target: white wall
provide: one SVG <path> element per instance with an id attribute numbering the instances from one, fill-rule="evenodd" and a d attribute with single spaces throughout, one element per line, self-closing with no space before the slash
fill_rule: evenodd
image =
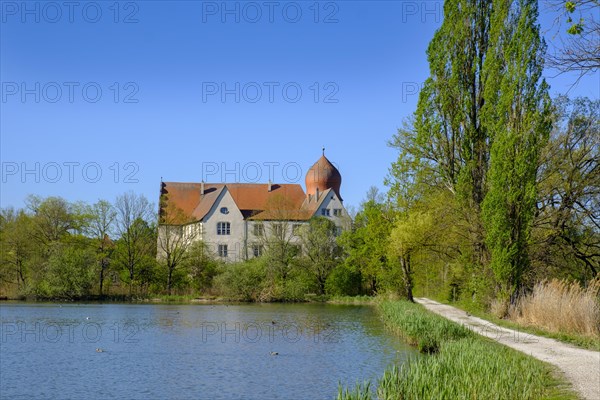
<path id="1" fill-rule="evenodd" d="M 228 246 L 228 257 L 223 261 L 232 262 L 239 261 L 244 259 L 243 253 L 245 233 L 245 222 L 242 215 L 228 190 L 226 188 L 221 194 L 205 217 L 203 227 L 203 239 L 218 259 L 218 245 L 223 244 Z M 229 222 L 231 228 L 230 235 L 217 235 L 217 226 L 218 222 Z M 220 210 L 225 206 L 228 210 L 228 214 L 223 214 Z"/>

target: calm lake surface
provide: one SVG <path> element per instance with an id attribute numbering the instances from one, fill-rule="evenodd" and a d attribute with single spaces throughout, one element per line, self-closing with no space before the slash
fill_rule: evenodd
<path id="1" fill-rule="evenodd" d="M 416 352 L 386 332 L 372 307 L 316 304 L 172 305 L 120 304 L 53 304 L 1 303 L 0 308 L 0 398 L 5 399 L 239 399 L 332 399 L 336 396 L 338 384 L 353 385 L 366 379 L 377 379 L 388 365 L 402 362 Z"/>

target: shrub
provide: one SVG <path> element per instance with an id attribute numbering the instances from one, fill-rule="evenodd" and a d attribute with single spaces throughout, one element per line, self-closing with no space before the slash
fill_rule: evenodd
<path id="1" fill-rule="evenodd" d="M 264 262 L 259 258 L 243 262 L 221 265 L 220 273 L 215 279 L 215 285 L 221 294 L 234 300 L 247 301 L 256 301 L 261 300 L 261 295 L 263 291 L 263 284 L 266 278 Z"/>
<path id="2" fill-rule="evenodd" d="M 362 280 L 360 272 L 356 271 L 343 263 L 336 266 L 327 278 L 325 286 L 327 294 L 337 296 L 355 296 L 361 294 L 361 288 Z"/>

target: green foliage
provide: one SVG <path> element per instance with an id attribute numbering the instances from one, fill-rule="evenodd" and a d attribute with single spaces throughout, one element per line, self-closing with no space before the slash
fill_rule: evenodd
<path id="1" fill-rule="evenodd" d="M 566 1 L 565 4 L 565 10 L 566 8 L 567 12 L 572 13 L 575 11 L 576 6 L 575 2 L 571 1 Z"/>
<path id="2" fill-rule="evenodd" d="M 355 296 L 362 293 L 362 277 L 360 273 L 357 269 L 353 268 L 345 263 L 343 263 L 336 266 L 331 272 L 327 279 L 325 286 L 326 292 L 328 295 L 341 296 Z"/>
<path id="3" fill-rule="evenodd" d="M 341 250 L 336 241 L 336 226 L 334 222 L 329 219 L 322 217 L 313 217 L 309 222 L 308 226 L 303 227 L 300 233 L 300 240 L 302 245 L 304 261 L 304 268 L 313 278 L 317 288 L 317 294 L 321 295 L 325 294 L 326 282 L 329 275 L 339 262 L 341 254 Z"/>
<path id="4" fill-rule="evenodd" d="M 395 213 L 387 204 L 379 203 L 374 200 L 369 200 L 362 204 L 361 209 L 355 219 L 352 230 L 344 232 L 338 240 L 346 254 L 345 263 L 349 270 L 355 270 L 359 271 L 371 294 L 381 290 L 389 289 L 386 279 L 390 272 L 391 266 L 388 254 L 389 236 L 392 228 Z"/>
<path id="5" fill-rule="evenodd" d="M 37 287 L 36 294 L 43 297 L 58 298 L 77 298 L 89 294 L 95 281 L 96 273 L 95 269 L 97 265 L 94 252 L 90 247 L 75 244 L 73 245 L 58 245 L 53 247 L 49 258 L 47 270 L 44 278 Z"/>
<path id="6" fill-rule="evenodd" d="M 581 20 L 577 23 L 575 23 L 572 25 L 567 29 L 567 33 L 568 33 L 572 35 L 578 35 L 582 34 L 584 30 L 583 25 L 584 27 L 584 23 L 583 19 L 579 19 Z"/>
<path id="7" fill-rule="evenodd" d="M 219 269 L 219 274 L 215 279 L 215 285 L 222 295 L 235 300 L 246 301 L 260 301 L 265 294 L 263 290 L 267 277 L 266 264 L 264 258 L 254 258 L 245 262 L 243 262 L 222 265 Z"/>
<path id="8" fill-rule="evenodd" d="M 600 100 L 592 100 L 585 98 L 570 100 L 563 96 L 554 101 L 554 124 L 550 139 L 542 152 L 538 182 L 537 210 L 532 233 L 533 242 L 530 251 L 535 270 L 528 278 L 531 285 L 550 276 L 557 276 L 561 278 L 574 278 L 582 282 L 590 281 L 600 270 L 600 212 L 600 164 Z"/>
<path id="9" fill-rule="evenodd" d="M 484 68 L 484 73 L 496 82 L 487 89 L 495 91 L 487 96 L 488 100 L 483 109 L 484 121 L 493 139 L 490 155 L 490 168 L 488 172 L 489 189 L 483 204 L 483 219 L 486 230 L 486 241 L 491 253 L 491 267 L 502 288 L 503 296 L 515 295 L 522 283 L 523 274 L 529 268 L 528 246 L 537 196 L 536 182 L 540 153 L 548 137 L 550 129 L 550 103 L 547 84 L 541 79 L 545 46 L 536 23 L 537 15 L 537 0 L 521 1 L 511 7 L 507 4 L 500 4 L 495 11 L 491 23 L 490 45 L 496 50 L 493 56 L 487 59 Z"/>
<path id="10" fill-rule="evenodd" d="M 187 256 L 183 261 L 183 270 L 189 274 L 190 282 L 193 288 L 199 292 L 205 291 L 211 288 L 213 284 L 213 278 L 217 275 L 219 264 L 204 242 L 198 241 L 191 245 L 187 252 Z"/>
<path id="11" fill-rule="evenodd" d="M 435 236 L 437 232 L 434 228 L 433 216 L 429 213 L 415 210 L 400 216 L 395 223 L 390 235 L 389 253 L 397 259 L 402 272 L 403 288 L 403 294 L 408 300 L 413 301 L 413 296 L 412 292 L 413 286 L 413 271 L 412 258 L 425 247 L 430 246 L 436 241 Z"/>
<path id="12" fill-rule="evenodd" d="M 537 24 L 537 1 L 499 1 L 447 0 L 444 6 L 444 21 L 430 43 L 427 53 L 431 73 L 424 85 L 414 114 L 391 140 L 390 145 L 399 150 L 398 160 L 393 164 L 387 179 L 394 205 L 401 216 L 392 235 L 390 249 L 402 271 L 406 295 L 415 281 L 419 290 L 456 300 L 464 296 L 483 302 L 490 301 L 491 293 L 499 286 L 504 296 L 514 295 L 530 271 L 531 234 L 538 197 L 538 175 L 541 151 L 546 143 L 551 124 L 548 88 L 541 76 L 545 49 Z M 433 235 L 424 242 L 419 221 L 427 214 L 433 217 L 426 231 Z"/>

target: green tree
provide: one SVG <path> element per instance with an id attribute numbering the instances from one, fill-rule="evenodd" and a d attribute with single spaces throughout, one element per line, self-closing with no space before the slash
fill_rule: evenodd
<path id="1" fill-rule="evenodd" d="M 26 201 L 27 207 L 33 214 L 33 237 L 41 245 L 47 247 L 54 243 L 58 242 L 72 232 L 80 230 L 83 222 L 83 217 L 75 213 L 74 206 L 61 197 L 49 197 L 45 199 L 35 196 L 29 196 Z"/>
<path id="2" fill-rule="evenodd" d="M 184 264 L 184 270 L 188 271 L 192 282 L 192 286 L 197 290 L 201 292 L 210 289 L 212 286 L 213 280 L 216 275 L 219 264 L 215 259 L 213 254 L 211 253 L 207 244 L 201 241 L 195 241 L 187 251 L 188 253 L 187 257 L 182 261 Z"/>
<path id="3" fill-rule="evenodd" d="M 2 251 L 0 253 L 0 278 L 4 283 L 16 284 L 17 292 L 21 293 L 26 290 L 28 283 L 28 266 L 35 251 L 35 246 L 32 240 L 32 231 L 33 227 L 31 217 L 24 210 L 4 209 L 0 215 L 0 246 Z"/>
<path id="4" fill-rule="evenodd" d="M 167 194 L 162 194 L 160 200 L 159 226 L 158 229 L 158 261 L 166 267 L 167 273 L 167 294 L 170 295 L 172 290 L 174 274 L 187 265 L 183 262 L 188 255 L 188 250 L 199 238 L 199 230 L 193 218 L 189 217 L 180 208 L 169 202 Z"/>
<path id="5" fill-rule="evenodd" d="M 316 281 L 318 294 L 325 294 L 325 287 L 328 276 L 338 263 L 341 253 L 340 248 L 337 243 L 336 238 L 337 228 L 333 221 L 323 217 L 314 217 L 310 220 L 308 225 L 304 226 L 300 233 L 300 239 L 302 246 L 306 269 Z"/>
<path id="6" fill-rule="evenodd" d="M 61 298 L 77 298 L 90 294 L 95 278 L 95 271 L 96 261 L 93 249 L 83 239 L 80 243 L 74 242 L 58 245 L 53 247 L 48 262 L 48 268 L 43 280 L 38 286 L 36 293 L 44 297 Z"/>
<path id="7" fill-rule="evenodd" d="M 143 281 L 148 283 L 151 275 L 151 266 L 152 264 L 148 258 L 156 254 L 156 236 L 151 223 L 155 219 L 152 204 L 142 195 L 138 195 L 132 192 L 129 192 L 117 197 L 115 204 L 116 216 L 116 232 L 119 237 L 117 247 L 119 257 L 118 260 L 127 272 L 127 282 L 129 286 L 129 294 L 132 295 L 132 287 L 136 279 L 136 272 L 143 272 Z"/>
<path id="8" fill-rule="evenodd" d="M 371 293 L 375 293 L 380 289 L 386 289 L 386 285 L 390 283 L 386 278 L 391 268 L 388 252 L 389 235 L 392 228 L 395 215 L 389 204 L 379 203 L 374 200 L 368 200 L 361 205 L 361 209 L 356 216 L 354 223 L 351 229 L 342 233 L 339 239 L 339 243 L 343 247 L 345 254 L 344 262 L 350 270 L 359 271 L 368 286 Z"/>
<path id="9" fill-rule="evenodd" d="M 416 253 L 422 251 L 427 247 L 434 246 L 438 241 L 437 235 L 438 231 L 435 226 L 433 216 L 429 213 L 417 211 L 413 211 L 400 217 L 395 223 L 390 235 L 389 251 L 391 255 L 395 256 L 401 269 L 403 282 L 402 293 L 409 301 L 414 301 L 413 296 L 413 273 L 414 273 L 412 260 Z"/>
<path id="10" fill-rule="evenodd" d="M 486 103 L 483 108 L 483 119 L 492 139 L 490 154 L 490 167 L 488 172 L 489 188 L 483 204 L 483 219 L 486 230 L 486 241 L 491 252 L 491 266 L 501 286 L 501 295 L 506 298 L 510 296 L 515 299 L 522 282 L 522 275 L 529 267 L 528 248 L 537 195 L 536 184 L 540 153 L 546 142 L 550 129 L 550 103 L 547 84 L 541 78 L 545 45 L 541 38 L 536 20 L 538 15 L 537 0 L 520 0 L 511 2 L 501 1 L 494 2 L 494 11 L 490 27 L 490 48 L 492 52 L 485 60 L 484 73 L 489 80 L 485 90 Z"/>
<path id="11" fill-rule="evenodd" d="M 426 52 L 431 72 L 420 93 L 417 108 L 412 119 L 391 140 L 390 145 L 399 149 L 399 160 L 393 164 L 387 181 L 391 188 L 391 193 L 401 206 L 410 206 L 410 202 L 418 199 L 421 191 L 431 187 L 446 188 L 459 198 L 472 215 L 470 228 L 473 238 L 473 262 L 482 265 L 486 258 L 485 240 L 480 218 L 481 206 L 487 191 L 487 171 L 489 167 L 489 154 L 490 136 L 486 125 L 483 121 L 483 108 L 487 102 L 486 93 L 490 80 L 498 78 L 487 76 L 483 69 L 487 59 L 494 50 L 490 48 L 490 23 L 494 9 L 492 0 L 447 0 L 444 4 L 444 19 L 442 25 L 436 32 Z"/>
<path id="12" fill-rule="evenodd" d="M 99 266 L 99 295 L 104 295 L 103 288 L 106 273 L 109 267 L 114 247 L 114 242 L 109 238 L 113 230 L 116 217 L 116 212 L 113 206 L 108 201 L 100 200 L 87 208 L 88 220 L 88 234 L 94 240 L 96 247 L 96 254 Z"/>
<path id="13" fill-rule="evenodd" d="M 277 287 L 279 284 L 284 285 L 290 274 L 297 265 L 298 258 L 300 250 L 295 240 L 294 236 L 292 220 L 297 216 L 297 205 L 292 204 L 288 199 L 282 196 L 273 196 L 269 200 L 261 217 L 264 225 L 264 233 L 261 239 L 261 244 L 265 251 L 264 257 L 267 264 L 267 274 L 274 292 L 278 291 Z"/>
<path id="14" fill-rule="evenodd" d="M 576 278 L 583 281 L 591 280 L 600 273 L 600 101 L 583 98 L 572 100 L 562 96 L 554 101 L 555 108 L 553 130 L 548 143 L 542 152 L 540 172 L 538 176 L 538 200 L 533 229 L 534 245 L 532 249 L 532 261 L 536 263 L 537 270 L 533 278 L 542 279 L 550 274 Z"/>

